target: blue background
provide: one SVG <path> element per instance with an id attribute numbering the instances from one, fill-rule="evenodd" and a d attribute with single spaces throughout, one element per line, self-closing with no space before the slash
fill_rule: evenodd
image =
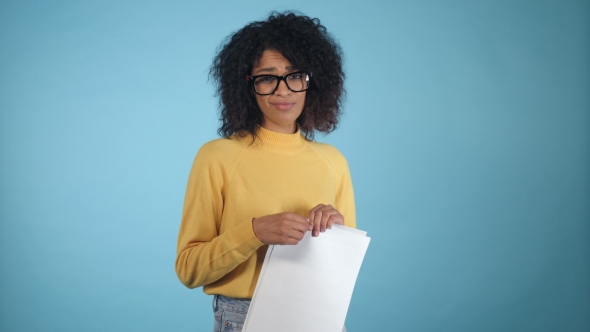
<path id="1" fill-rule="evenodd" d="M 348 98 L 339 131 L 317 139 L 335 145 L 348 157 L 356 192 L 359 226 L 373 238 L 358 279 L 347 320 L 349 331 L 590 331 L 590 3 L 586 1 L 338 1 L 332 0 L 268 1 L 1 1 L 0 6 L 0 264 L 0 331 L 210 331 L 212 324 L 210 300 L 200 289 L 189 291 L 178 282 L 174 271 L 175 247 L 187 177 L 195 153 L 204 142 L 217 137 L 217 101 L 206 71 L 222 39 L 252 20 L 264 19 L 271 10 L 296 9 L 321 20 L 345 48 Z"/>

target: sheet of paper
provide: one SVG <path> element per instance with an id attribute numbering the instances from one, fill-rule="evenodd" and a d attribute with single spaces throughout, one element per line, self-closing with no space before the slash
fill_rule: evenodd
<path id="1" fill-rule="evenodd" d="M 308 232 L 300 243 L 294 246 L 269 246 L 264 263 L 243 329 L 244 332 L 342 332 L 354 285 L 371 238 L 366 237 L 366 232 L 337 225 L 315 238 Z"/>

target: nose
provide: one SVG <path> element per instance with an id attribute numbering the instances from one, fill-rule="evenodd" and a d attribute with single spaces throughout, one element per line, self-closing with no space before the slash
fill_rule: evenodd
<path id="1" fill-rule="evenodd" d="M 279 83 L 276 90 L 274 94 L 277 95 L 288 95 L 292 92 L 291 91 L 288 87 L 285 80 L 279 80 Z"/>

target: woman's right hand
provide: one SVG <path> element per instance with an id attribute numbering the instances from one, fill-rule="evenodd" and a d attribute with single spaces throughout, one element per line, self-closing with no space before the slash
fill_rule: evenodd
<path id="1" fill-rule="evenodd" d="M 311 228 L 306 218 L 294 213 L 286 212 L 252 219 L 252 226 L 256 237 L 262 242 L 269 245 L 279 244 L 282 245 L 296 245 Z"/>

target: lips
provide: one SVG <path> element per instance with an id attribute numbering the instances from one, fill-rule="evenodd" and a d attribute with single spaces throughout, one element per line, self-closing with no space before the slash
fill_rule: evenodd
<path id="1" fill-rule="evenodd" d="M 291 109 L 295 104 L 294 102 L 283 102 L 279 103 L 270 103 L 278 109 L 281 110 L 286 111 Z"/>

